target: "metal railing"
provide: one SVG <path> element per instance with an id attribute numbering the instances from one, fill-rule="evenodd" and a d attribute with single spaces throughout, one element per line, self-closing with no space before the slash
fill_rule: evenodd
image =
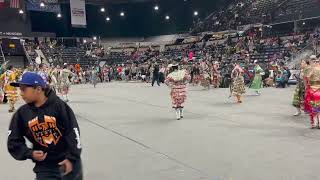
<path id="1" fill-rule="evenodd" d="M 2 46 L 2 44 L 0 44 L 0 47 L 1 55 L 3 59 L 3 63 L 7 62 L 6 61 L 3 51 Z"/>
<path id="2" fill-rule="evenodd" d="M 292 69 L 296 69 L 300 68 L 301 59 L 302 60 L 308 57 L 310 57 L 313 53 L 314 55 L 315 50 L 313 44 L 312 40 L 311 42 L 310 40 L 305 47 L 304 47 L 300 50 L 291 56 L 291 60 L 289 64 L 288 63 L 288 67 Z"/>
<path id="3" fill-rule="evenodd" d="M 29 64 L 32 64 L 33 62 L 25 47 L 25 43 L 22 43 L 22 46 L 27 59 Z"/>

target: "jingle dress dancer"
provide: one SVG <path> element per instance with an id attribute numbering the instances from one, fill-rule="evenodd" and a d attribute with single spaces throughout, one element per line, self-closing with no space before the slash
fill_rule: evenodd
<path id="1" fill-rule="evenodd" d="M 10 66 L 7 71 L 0 76 L 0 81 L 4 82 L 4 92 L 7 99 L 9 103 L 10 108 L 9 108 L 8 112 L 11 113 L 15 111 L 15 104 L 18 100 L 18 90 L 17 88 L 10 85 L 10 83 L 16 82 L 17 78 L 18 79 L 20 72 L 16 70 L 14 70 L 12 66 Z"/>
<path id="2" fill-rule="evenodd" d="M 219 63 L 216 61 L 212 67 L 212 83 L 214 88 L 218 88 L 220 87 L 220 83 L 221 79 L 219 69 Z"/>
<path id="3" fill-rule="evenodd" d="M 211 70 L 208 64 L 204 63 L 202 64 L 201 79 L 200 85 L 205 89 L 210 89 L 211 75 Z"/>
<path id="4" fill-rule="evenodd" d="M 296 108 L 297 112 L 293 115 L 295 116 L 297 116 L 301 115 L 301 109 L 305 109 L 303 108 L 305 96 L 305 78 L 304 73 L 307 68 L 308 68 L 309 64 L 310 63 L 306 62 L 303 60 L 301 63 L 300 67 L 301 67 L 300 73 L 297 76 L 296 74 L 297 83 L 296 90 L 295 88 L 293 99 L 292 105 Z"/>
<path id="5" fill-rule="evenodd" d="M 320 114 L 320 64 L 318 59 L 314 59 L 314 64 L 311 69 L 308 75 L 306 75 L 308 80 L 308 82 L 306 90 L 306 102 L 309 103 L 311 110 L 309 114 L 310 116 L 311 123 L 311 127 L 312 129 L 317 128 L 319 128 Z M 308 103 L 307 106 L 308 108 Z"/>
<path id="6" fill-rule="evenodd" d="M 190 77 L 186 70 L 179 70 L 178 65 L 172 65 L 171 68 L 171 72 L 167 77 L 164 83 L 170 87 L 171 87 L 171 94 L 170 92 L 173 108 L 175 109 L 176 113 L 177 120 L 180 120 L 182 117 L 183 119 L 183 108 L 184 108 L 183 104 L 185 101 L 187 97 L 187 84 L 190 80 Z"/>
<path id="7" fill-rule="evenodd" d="M 311 96 L 310 91 L 311 93 L 310 88 L 310 80 L 308 76 L 309 76 L 312 69 L 313 65 L 312 66 L 311 64 L 306 67 L 305 66 L 304 74 L 304 78 L 303 76 L 304 80 L 305 89 L 304 106 L 304 111 L 310 115 L 312 115 L 311 110 L 312 110 L 310 102 L 310 98 Z"/>
<path id="8" fill-rule="evenodd" d="M 255 90 L 257 95 L 260 95 L 261 94 L 260 89 L 261 89 L 263 84 L 262 81 L 262 75 L 264 75 L 264 73 L 263 69 L 259 66 L 258 61 L 255 61 L 254 64 L 255 65 L 254 69 L 255 75 L 251 85 L 250 84 L 250 89 L 251 89 Z"/>
<path id="9" fill-rule="evenodd" d="M 233 78 L 232 95 L 235 96 L 237 99 L 237 103 L 242 103 L 241 96 L 246 93 L 245 88 L 244 78 L 243 75 L 244 71 L 243 70 L 238 63 L 233 70 L 231 74 L 232 80 Z"/>
<path id="10" fill-rule="evenodd" d="M 199 65 L 195 65 L 192 69 L 193 76 L 192 80 L 192 84 L 194 85 L 198 85 L 200 80 L 201 80 L 200 68 Z"/>

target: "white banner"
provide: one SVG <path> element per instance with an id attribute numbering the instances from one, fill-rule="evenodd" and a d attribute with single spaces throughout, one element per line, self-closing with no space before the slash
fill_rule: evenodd
<path id="1" fill-rule="evenodd" d="M 71 23 L 73 27 L 86 27 L 87 23 L 86 22 L 86 15 L 85 4 L 85 0 L 70 0 L 71 18 Z"/>

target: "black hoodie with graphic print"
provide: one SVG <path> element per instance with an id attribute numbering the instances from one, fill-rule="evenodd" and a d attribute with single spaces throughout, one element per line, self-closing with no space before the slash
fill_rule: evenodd
<path id="1" fill-rule="evenodd" d="M 17 160 L 21 160 L 32 159 L 32 152 L 35 150 L 40 150 L 47 153 L 47 158 L 40 163 L 47 164 L 56 164 L 66 159 L 74 162 L 80 159 L 81 150 L 80 135 L 80 131 L 74 114 L 71 108 L 64 102 L 51 90 L 48 94 L 48 99 L 45 104 L 40 107 L 37 107 L 32 104 L 26 104 L 19 108 L 12 118 L 8 133 L 8 150 L 13 157 Z M 27 147 L 24 136 L 32 143 L 32 148 Z"/>

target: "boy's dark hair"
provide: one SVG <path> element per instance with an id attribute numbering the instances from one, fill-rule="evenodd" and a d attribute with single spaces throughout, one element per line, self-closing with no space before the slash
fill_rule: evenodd
<path id="1" fill-rule="evenodd" d="M 308 59 L 306 62 L 307 65 L 310 65 L 310 61 Z"/>
<path id="2" fill-rule="evenodd" d="M 48 97 L 50 93 L 52 90 L 52 89 L 49 85 L 45 88 L 42 88 L 42 90 L 43 90 L 46 97 Z"/>
<path id="3" fill-rule="evenodd" d="M 48 97 L 52 89 L 48 84 L 46 87 L 41 87 L 42 92 L 43 91 L 45 96 Z M 35 89 L 38 87 L 39 87 L 41 86 L 31 86 Z"/>

